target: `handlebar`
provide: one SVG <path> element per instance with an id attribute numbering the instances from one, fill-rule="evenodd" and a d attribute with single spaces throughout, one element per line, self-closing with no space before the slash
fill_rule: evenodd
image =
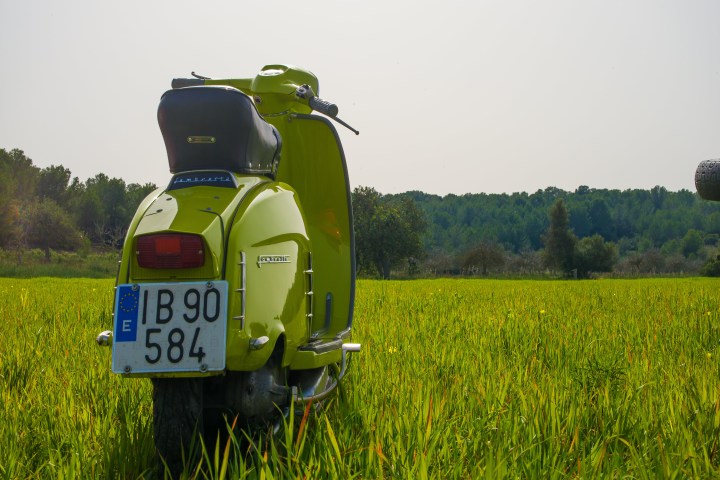
<path id="1" fill-rule="evenodd" d="M 308 113 L 313 110 L 326 115 L 356 133 L 360 133 L 348 125 L 337 117 L 339 110 L 336 104 L 323 100 L 315 94 L 313 88 L 318 89 L 318 79 L 310 72 L 296 67 L 285 65 L 266 65 L 256 77 L 241 79 L 211 79 L 193 74 L 196 78 L 174 78 L 171 83 L 172 89 L 208 85 L 221 85 L 233 87 L 252 97 L 260 113 L 264 115 L 276 115 L 281 112 L 295 111 L 301 113 Z M 298 107 L 293 107 L 293 103 Z"/>
<path id="2" fill-rule="evenodd" d="M 339 111 L 338 107 L 334 104 L 321 99 L 318 97 L 312 97 L 308 100 L 308 104 L 313 110 L 318 111 L 328 116 L 332 117 L 336 117 Z"/>
<path id="3" fill-rule="evenodd" d="M 339 111 L 338 107 L 334 104 L 324 100 L 316 96 L 312 88 L 309 85 L 306 84 L 298 86 L 295 94 L 297 98 L 307 101 L 307 105 L 312 109 L 335 119 Z"/>
<path id="4" fill-rule="evenodd" d="M 309 85 L 305 84 L 296 87 L 295 95 L 301 104 L 306 104 L 312 109 L 333 118 L 338 115 L 339 109 L 336 104 L 326 101 L 315 95 L 313 89 Z M 205 78 L 174 78 L 171 82 L 171 87 L 175 89 L 198 86 L 224 84 L 238 88 L 234 84 L 238 81 L 226 80 L 216 80 Z"/>

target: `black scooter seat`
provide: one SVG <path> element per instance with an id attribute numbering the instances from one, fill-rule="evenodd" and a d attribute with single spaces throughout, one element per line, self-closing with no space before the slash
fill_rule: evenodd
<path id="1" fill-rule="evenodd" d="M 281 148 L 281 140 L 277 130 L 262 119 L 251 99 L 236 88 L 220 86 L 200 86 L 169 90 L 162 96 L 158 109 L 158 121 L 165 143 L 171 173 L 211 169 L 228 170 L 236 173 L 274 175 Z"/>

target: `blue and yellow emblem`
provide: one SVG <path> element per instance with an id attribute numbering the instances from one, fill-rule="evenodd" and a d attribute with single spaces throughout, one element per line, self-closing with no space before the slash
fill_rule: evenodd
<path id="1" fill-rule="evenodd" d="M 133 289 L 133 285 L 120 285 L 117 291 L 117 308 L 115 318 L 114 342 L 134 342 L 137 338 L 137 321 L 138 317 L 140 288 Z"/>

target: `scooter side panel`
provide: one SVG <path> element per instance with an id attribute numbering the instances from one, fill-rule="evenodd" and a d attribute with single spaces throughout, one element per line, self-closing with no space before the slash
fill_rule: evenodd
<path id="1" fill-rule="evenodd" d="M 266 363 L 281 337 L 284 351 L 283 364 L 289 363 L 294 353 L 308 338 L 306 263 L 309 241 L 305 223 L 296 193 L 287 185 L 276 183 L 259 186 L 243 203 L 237 213 L 229 235 L 226 277 L 234 291 L 230 298 L 226 369 L 248 371 L 258 369 Z M 261 341 L 266 336 L 268 341 L 255 349 L 251 348 L 251 341 Z"/>

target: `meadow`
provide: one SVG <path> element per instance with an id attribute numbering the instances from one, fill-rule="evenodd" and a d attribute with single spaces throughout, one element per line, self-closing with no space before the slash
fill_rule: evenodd
<path id="1" fill-rule="evenodd" d="M 660 279 L 573 281 L 446 280 L 366 281 L 358 282 L 353 341 L 363 343 L 363 351 L 353 357 L 341 394 L 316 415 L 291 421 L 277 435 L 248 452 L 243 442 L 231 442 L 205 455 L 186 472 L 199 478 L 473 478 L 720 477 L 720 281 L 711 279 Z M 94 346 L 96 333 L 111 327 L 112 280 L 40 279 L 0 279 L 0 478 L 151 478 L 154 474 L 150 381 L 120 378 L 110 373 L 110 350 Z"/>

